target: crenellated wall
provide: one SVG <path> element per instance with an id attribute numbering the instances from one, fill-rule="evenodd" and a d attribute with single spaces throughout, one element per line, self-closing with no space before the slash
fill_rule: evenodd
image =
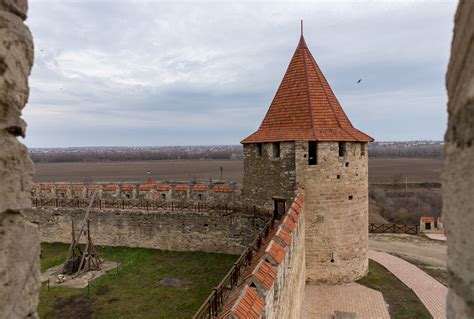
<path id="1" fill-rule="evenodd" d="M 238 200 L 239 198 L 235 185 L 225 184 L 173 184 L 169 183 L 147 184 L 119 183 L 121 184 L 82 184 L 78 183 L 74 184 L 62 183 L 41 183 L 32 185 L 31 192 L 32 198 L 41 198 L 48 199 L 52 198 L 65 199 L 81 199 L 90 198 L 96 191 L 96 198 L 101 199 L 138 199 L 155 200 L 164 202 L 179 201 L 188 201 L 212 203 L 230 203 Z"/>
<path id="2" fill-rule="evenodd" d="M 301 317 L 305 283 L 305 204 L 303 193 L 298 193 L 287 212 L 283 217 L 280 223 L 276 225 L 275 229 L 257 254 L 257 258 L 244 274 L 240 283 L 230 294 L 218 318 L 268 318 L 297 319 Z"/>
<path id="3" fill-rule="evenodd" d="M 181 210 L 170 211 L 166 210 L 154 211 L 114 209 L 106 209 L 102 210 L 92 210 L 90 214 L 90 224 L 93 241 L 96 245 L 138 247 L 177 251 L 196 251 L 217 252 L 231 254 L 240 254 L 245 247 L 253 240 L 266 221 L 266 218 L 256 215 L 233 212 L 229 213 L 219 212 L 202 212 Z M 41 241 L 71 243 L 71 224 L 73 219 L 77 230 L 85 215 L 85 209 L 60 209 L 44 207 L 40 209 L 31 209 L 26 212 L 26 216 L 31 222 L 39 224 Z"/>

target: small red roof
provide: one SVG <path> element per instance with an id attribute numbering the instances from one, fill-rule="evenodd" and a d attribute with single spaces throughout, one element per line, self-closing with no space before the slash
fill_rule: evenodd
<path id="1" fill-rule="evenodd" d="M 176 191 L 186 191 L 190 189 L 190 186 L 188 185 L 177 185 L 175 188 Z"/>
<path id="2" fill-rule="evenodd" d="M 115 191 L 119 189 L 119 186 L 115 184 L 111 184 L 104 186 L 103 190 L 106 191 Z"/>
<path id="3" fill-rule="evenodd" d="M 422 217 L 419 219 L 423 222 L 434 222 L 434 217 Z"/>
<path id="4" fill-rule="evenodd" d="M 279 229 L 276 235 L 277 236 L 288 246 L 291 244 L 292 237 L 291 237 L 290 233 L 283 228 L 279 228 Z"/>
<path id="5" fill-rule="evenodd" d="M 253 273 L 256 279 L 260 281 L 266 288 L 267 290 L 271 288 L 277 276 L 277 269 L 270 264 L 270 263 L 265 260 L 264 260 L 260 262 L 256 268 Z"/>
<path id="6" fill-rule="evenodd" d="M 372 142 L 373 138 L 354 128 L 341 106 L 306 44 L 302 34 L 299 43 L 281 83 L 262 123 L 257 131 L 243 140 L 241 144 L 252 143 L 287 141 L 343 141 Z"/>
<path id="7" fill-rule="evenodd" d="M 209 186 L 208 185 L 204 185 L 200 184 L 201 185 L 196 185 L 194 186 L 194 190 L 199 191 L 205 191 L 209 189 Z"/>
<path id="8" fill-rule="evenodd" d="M 72 184 L 72 189 L 77 191 L 81 191 L 85 189 L 85 185 L 81 184 Z"/>
<path id="9" fill-rule="evenodd" d="M 224 185 L 220 186 L 214 186 L 213 189 L 214 192 L 221 192 L 230 193 L 234 192 L 234 189 L 231 187 L 229 186 Z"/>
<path id="10" fill-rule="evenodd" d="M 121 189 L 124 191 L 128 191 L 136 189 L 136 186 L 131 184 L 126 184 L 122 185 Z"/>
<path id="11" fill-rule="evenodd" d="M 284 257 L 286 252 L 284 247 L 283 247 L 275 241 L 273 239 L 270 243 L 270 246 L 267 248 L 266 253 L 270 256 L 279 264 L 281 263 Z"/>
<path id="12" fill-rule="evenodd" d="M 262 317 L 263 312 L 265 305 L 264 300 L 256 293 L 254 289 L 247 287 L 241 299 L 236 304 L 234 312 L 237 318 L 244 319 L 258 319 Z"/>
<path id="13" fill-rule="evenodd" d="M 151 191 L 153 189 L 153 185 L 151 184 L 141 184 L 143 185 L 139 185 L 139 191 Z"/>
<path id="14" fill-rule="evenodd" d="M 160 191 L 169 191 L 172 187 L 170 185 L 162 184 L 158 184 L 157 186 L 156 184 L 156 189 Z"/>

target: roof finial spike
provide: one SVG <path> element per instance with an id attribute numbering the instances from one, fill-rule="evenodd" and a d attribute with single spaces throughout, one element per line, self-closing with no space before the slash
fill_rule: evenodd
<path id="1" fill-rule="evenodd" d="M 303 19 L 301 19 L 301 35 L 303 38 Z"/>

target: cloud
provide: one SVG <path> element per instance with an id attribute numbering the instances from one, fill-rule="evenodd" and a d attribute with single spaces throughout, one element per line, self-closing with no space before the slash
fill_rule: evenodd
<path id="1" fill-rule="evenodd" d="M 26 142 L 29 146 L 122 145 L 152 145 L 237 143 L 258 127 L 272 99 L 298 41 L 300 17 L 305 19 L 305 38 L 312 52 L 355 126 L 379 139 L 441 139 L 444 133 L 446 118 L 446 94 L 444 88 L 444 75 L 448 61 L 455 2 L 397 1 L 358 2 L 321 1 L 285 3 L 277 2 L 173 2 L 128 0 L 112 1 L 79 1 L 31 0 L 28 22 L 34 36 L 36 56 L 31 80 L 31 97 L 24 114 L 29 126 Z M 355 81 L 360 78 L 362 82 L 357 86 Z"/>

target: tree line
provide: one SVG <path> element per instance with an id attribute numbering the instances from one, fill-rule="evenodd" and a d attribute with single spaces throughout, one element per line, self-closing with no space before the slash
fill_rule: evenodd
<path id="1" fill-rule="evenodd" d="M 444 158 L 443 144 L 441 142 L 419 143 L 400 142 L 396 143 L 378 143 L 377 142 L 369 144 L 369 157 L 386 158 L 429 158 L 440 159 Z"/>
<path id="2" fill-rule="evenodd" d="M 85 162 L 108 161 L 156 160 L 237 160 L 242 159 L 242 150 L 241 146 L 231 146 L 229 147 L 165 147 L 143 148 L 75 148 L 53 149 L 30 149 L 30 155 L 33 161 L 37 163 L 44 162 Z"/>
<path id="3" fill-rule="evenodd" d="M 178 146 L 156 147 L 85 147 L 63 148 L 32 148 L 29 150 L 32 160 L 37 163 L 46 162 L 86 162 L 109 161 L 155 160 L 240 160 L 243 158 L 242 145 L 231 145 L 229 146 Z M 369 143 L 369 156 L 380 158 L 430 158 L 443 159 L 443 145 L 439 142 L 392 142 L 388 143 L 380 142 Z"/>

